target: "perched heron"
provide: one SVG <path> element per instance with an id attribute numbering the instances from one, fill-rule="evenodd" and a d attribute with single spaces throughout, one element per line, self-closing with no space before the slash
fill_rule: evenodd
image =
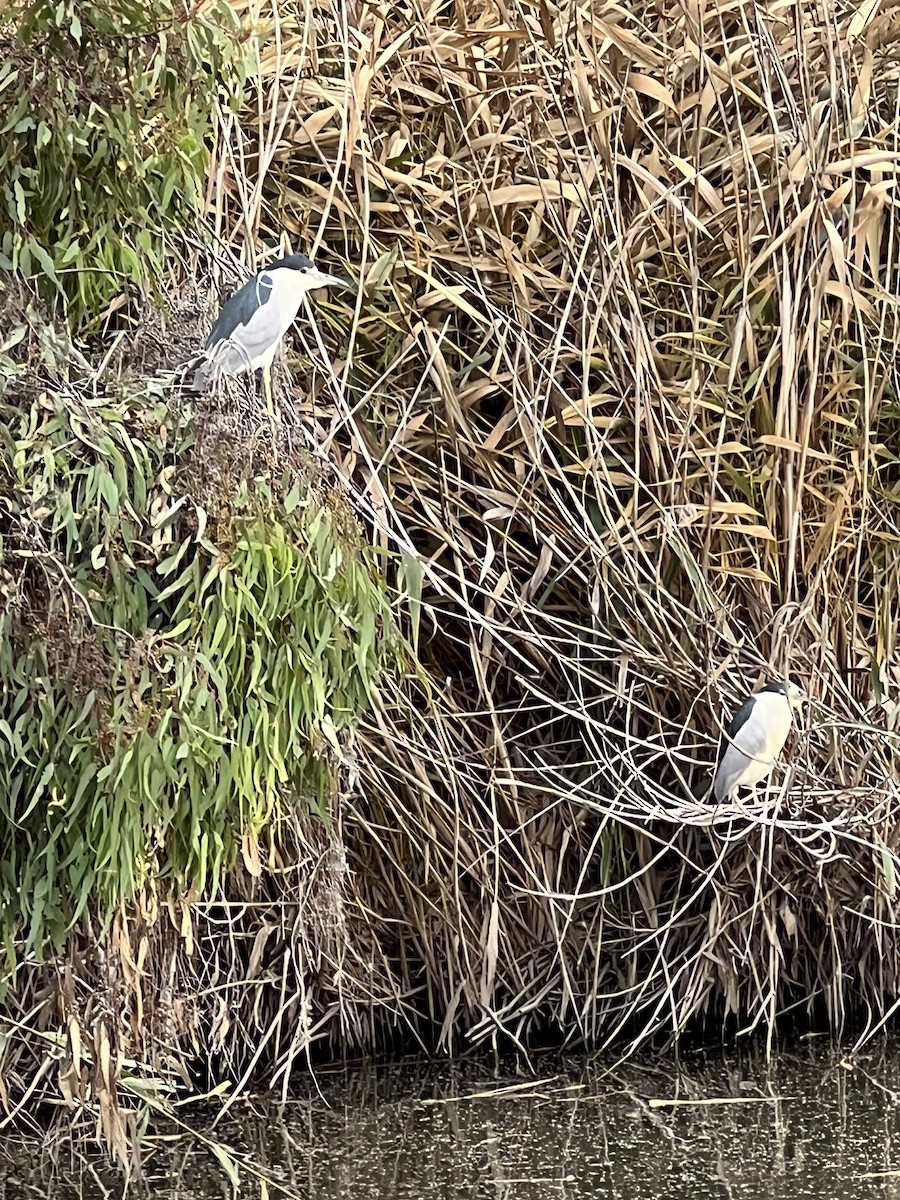
<path id="1" fill-rule="evenodd" d="M 202 358 L 195 371 L 193 385 L 195 390 L 202 391 L 208 379 L 222 374 L 234 376 L 263 368 L 268 400 L 271 406 L 269 371 L 279 345 L 296 316 L 304 296 L 313 290 L 330 286 L 351 287 L 347 280 L 319 271 L 305 254 L 291 254 L 270 264 L 252 277 L 224 304 L 205 344 Z"/>
<path id="2" fill-rule="evenodd" d="M 746 699 L 726 729 L 721 740 L 713 785 L 714 796 L 718 802 L 733 799 L 740 787 L 753 787 L 769 775 L 791 729 L 794 711 L 807 698 L 798 686 L 790 682 L 767 682 L 763 688 Z"/>

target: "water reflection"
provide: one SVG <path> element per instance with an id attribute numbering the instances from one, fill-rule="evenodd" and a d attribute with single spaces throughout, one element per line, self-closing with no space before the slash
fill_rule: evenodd
<path id="1" fill-rule="evenodd" d="M 678 1065 L 663 1058 L 613 1070 L 598 1061 L 546 1058 L 532 1061 L 539 1078 L 516 1073 L 514 1066 L 400 1064 L 318 1072 L 316 1089 L 284 1106 L 246 1105 L 215 1135 L 239 1156 L 249 1155 L 291 1195 L 312 1200 L 446 1200 L 480 1196 L 494 1200 L 614 1200 L 695 1200 L 705 1198 L 768 1200 L 900 1198 L 900 1053 L 848 1060 L 813 1048 L 778 1056 L 770 1065 L 753 1056 L 693 1056 Z M 196 1200 L 231 1195 L 231 1186 L 207 1150 L 186 1139 L 150 1143 L 144 1188 L 158 1200 Z M 53 1200 L 84 1200 L 124 1194 L 113 1178 L 97 1179 L 79 1156 L 69 1156 L 62 1171 L 44 1163 L 39 1175 L 35 1145 L 26 1171 L 26 1145 L 6 1143 L 8 1163 L 0 1188 L 2 1200 L 37 1195 Z M 260 1183 L 245 1172 L 241 1196 L 260 1196 Z"/>

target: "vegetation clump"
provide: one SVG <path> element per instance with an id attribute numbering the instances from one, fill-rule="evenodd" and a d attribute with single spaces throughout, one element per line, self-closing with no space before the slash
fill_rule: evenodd
<path id="1" fill-rule="evenodd" d="M 37 280 L 45 298 L 62 300 L 73 325 L 98 318 L 130 285 L 137 293 L 159 284 L 168 266 L 167 249 L 184 249 L 186 238 L 194 237 L 205 194 L 208 139 L 216 104 L 239 102 L 246 69 L 235 13 L 224 1 L 189 16 L 171 0 L 28 0 L 9 6 L 0 18 L 0 266 Z"/>
<path id="2" fill-rule="evenodd" d="M 64 344 L 44 343 L 42 360 L 16 354 L 31 346 L 31 330 L 26 320 L 13 328 L 0 363 L 0 577 L 4 602 L 0 611 L 0 913 L 9 956 L 21 932 L 20 954 L 41 954 L 48 938 L 59 949 L 81 914 L 109 915 L 148 881 L 177 895 L 215 895 L 224 873 L 239 857 L 258 873 L 257 837 L 293 804 L 308 804 L 327 822 L 344 735 L 361 714 L 390 655 L 390 617 L 383 584 L 353 525 L 308 460 L 294 451 L 271 470 L 251 454 L 230 463 L 231 495 L 217 496 L 214 526 L 202 484 L 213 468 L 210 439 L 202 440 L 206 461 L 197 462 L 198 433 L 213 416 L 193 412 L 153 380 L 77 380 Z"/>
<path id="3" fill-rule="evenodd" d="M 159 384 L 99 386 L 53 366 L 51 389 L 23 379 L 28 328 L 14 325 L 3 474 L 8 704 L 21 714 L 26 783 L 9 813 L 7 840 L 16 842 L 4 887 L 29 946 L 68 928 L 86 891 L 111 904 L 149 877 L 195 887 L 235 861 L 226 904 L 139 891 L 62 998 L 64 1079 L 79 1076 L 79 1030 L 97 1024 L 104 994 L 117 1055 L 181 1080 L 202 1060 L 210 1080 L 264 1078 L 283 1090 L 306 1055 L 415 1040 L 426 1047 L 564 1040 L 632 1048 L 701 1027 L 774 1030 L 796 1015 L 836 1032 L 857 1017 L 881 1029 L 900 994 L 900 954 L 887 934 L 900 918 L 897 772 L 900 506 L 897 390 L 896 19 L 894 10 L 705 4 L 434 3 L 332 11 L 307 0 L 272 6 L 277 39 L 257 40 L 258 5 L 235 4 L 254 51 L 257 85 L 239 120 L 219 122 L 207 178 L 217 233 L 250 264 L 285 235 L 352 264 L 360 293 L 317 305 L 315 325 L 298 323 L 307 363 L 328 359 L 328 378 L 300 372 L 283 395 L 281 433 L 238 406 L 187 414 Z M 763 674 L 786 672 L 814 698 L 763 796 L 716 807 L 705 801 L 722 722 Z M 380 676 L 388 609 L 363 551 L 304 486 L 300 433 L 336 471 L 407 596 L 422 669 L 413 682 Z M 329 826 L 309 813 L 253 838 L 291 792 L 321 799 L 319 754 L 355 716 L 361 722 Z M 19 988 L 15 1038 L 25 1043 L 49 990 L 34 970 L 34 992 Z M 31 1095 L 29 1065 L 15 1090 Z"/>

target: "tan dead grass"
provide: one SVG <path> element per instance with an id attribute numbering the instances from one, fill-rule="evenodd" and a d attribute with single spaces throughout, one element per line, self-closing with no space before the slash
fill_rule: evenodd
<path id="1" fill-rule="evenodd" d="M 222 131 L 213 200 L 218 226 L 238 247 L 287 236 L 360 279 L 356 305 L 324 304 L 306 351 L 328 374 L 328 386 L 310 384 L 303 408 L 322 450 L 334 457 L 381 544 L 404 555 L 399 584 L 413 592 L 419 651 L 433 681 L 427 694 L 383 696 L 360 747 L 361 798 L 347 798 L 343 826 L 351 865 L 402 996 L 429 1015 L 443 1045 L 556 1030 L 595 1042 L 683 1030 L 698 1014 L 736 1012 L 741 1026 L 767 1028 L 792 1005 L 816 1008 L 838 1029 L 849 1009 L 883 1013 L 900 986 L 889 930 L 896 917 L 899 418 L 893 372 L 897 341 L 895 181 L 899 161 L 894 11 L 817 3 L 516 3 L 284 4 L 272 14 L 279 34 L 263 51 L 258 121 Z M 766 670 L 789 671 L 815 698 L 768 804 L 712 813 L 702 799 L 722 719 Z"/>

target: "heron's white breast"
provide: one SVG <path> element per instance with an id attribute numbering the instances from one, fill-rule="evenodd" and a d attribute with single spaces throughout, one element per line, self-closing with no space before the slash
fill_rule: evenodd
<path id="1" fill-rule="evenodd" d="M 278 327 L 279 337 L 283 336 L 295 319 L 304 295 L 310 290 L 305 277 L 301 272 L 288 269 L 281 269 L 269 274 L 273 284 L 273 290 L 269 301 L 278 315 Z"/>

